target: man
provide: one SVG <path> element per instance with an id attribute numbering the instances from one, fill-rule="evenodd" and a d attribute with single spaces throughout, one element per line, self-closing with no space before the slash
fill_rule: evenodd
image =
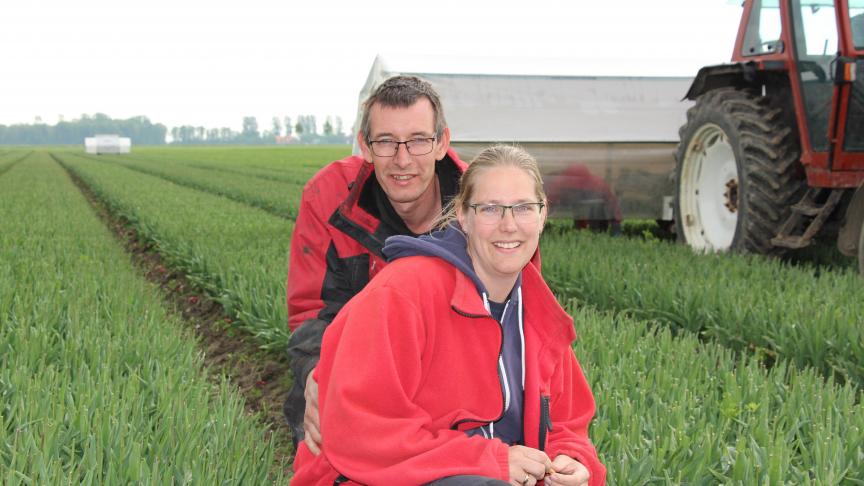
<path id="1" fill-rule="evenodd" d="M 450 136 L 438 95 L 428 83 L 416 77 L 398 76 L 385 80 L 364 103 L 361 125 L 357 138 L 363 157 L 352 156 L 329 164 L 315 175 L 305 186 L 291 244 L 287 292 L 289 326 L 293 332 L 288 350 L 295 380 L 283 409 L 293 432 L 295 444 L 303 439 L 313 453 L 318 454 L 321 438 L 318 426 L 317 387 L 311 372 L 319 360 L 322 334 L 343 305 L 361 290 L 372 277 L 386 265 L 381 250 L 387 237 L 398 234 L 415 236 L 429 231 L 445 206 L 457 191 L 459 178 L 466 166 L 449 147 Z"/>

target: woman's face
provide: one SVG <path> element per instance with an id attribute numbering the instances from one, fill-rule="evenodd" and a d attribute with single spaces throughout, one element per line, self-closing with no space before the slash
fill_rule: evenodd
<path id="1" fill-rule="evenodd" d="M 511 285 L 533 255 L 539 243 L 539 238 L 545 219 L 545 208 L 530 206 L 521 208 L 521 214 L 514 215 L 510 209 L 505 209 L 502 217 L 494 213 L 494 208 L 485 208 L 457 210 L 457 218 L 468 238 L 468 252 L 472 259 L 474 268 L 483 283 L 488 288 L 498 279 Z M 473 195 L 467 203 L 472 204 L 485 204 L 512 205 L 542 202 L 537 199 L 534 179 L 525 171 L 516 167 L 496 167 L 477 172 Z"/>

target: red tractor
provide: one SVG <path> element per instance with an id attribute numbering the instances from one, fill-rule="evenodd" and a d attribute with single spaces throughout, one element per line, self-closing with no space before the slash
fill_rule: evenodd
<path id="1" fill-rule="evenodd" d="M 775 254 L 810 245 L 816 236 L 836 236 L 840 252 L 858 258 L 860 272 L 864 274 L 864 65 L 864 0 L 746 0 L 731 64 L 702 67 L 685 97 L 696 102 L 688 111 L 686 124 L 680 129 L 680 143 L 677 150 L 675 216 L 678 236 L 695 249 Z"/>

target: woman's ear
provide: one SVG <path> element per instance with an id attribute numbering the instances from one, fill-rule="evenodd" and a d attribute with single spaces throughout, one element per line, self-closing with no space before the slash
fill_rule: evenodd
<path id="1" fill-rule="evenodd" d="M 544 200 L 544 204 L 542 208 L 541 209 L 541 216 L 540 235 L 542 235 L 543 231 L 544 231 L 546 222 L 547 222 L 548 210 L 548 203 Z"/>
<path id="2" fill-rule="evenodd" d="M 456 219 L 458 222 L 463 232 L 467 234 L 467 219 L 465 213 L 461 207 L 457 206 L 455 210 L 456 215 Z"/>

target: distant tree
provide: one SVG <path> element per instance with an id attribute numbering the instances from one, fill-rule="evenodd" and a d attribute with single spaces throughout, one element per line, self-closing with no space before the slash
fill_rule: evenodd
<path id="1" fill-rule="evenodd" d="M 334 130 L 336 135 L 342 135 L 343 133 L 343 124 L 342 120 L 340 116 L 336 116 L 335 119 L 335 123 Z"/>
<path id="2" fill-rule="evenodd" d="M 300 119 L 303 115 L 299 116 L 298 115 L 298 120 L 296 124 L 295 123 L 294 131 L 298 134 L 296 135 L 301 136 L 304 132 L 304 128 L 302 123 L 301 123 Z"/>
<path id="3" fill-rule="evenodd" d="M 285 135 L 287 136 L 291 136 L 293 131 L 291 120 L 290 116 L 285 116 L 284 119 Z"/>
<path id="4" fill-rule="evenodd" d="M 220 133 L 219 129 L 216 128 L 212 128 L 207 130 L 206 137 L 208 143 L 219 143 Z"/>
<path id="5" fill-rule="evenodd" d="M 333 135 L 334 131 L 333 130 L 332 117 L 328 116 L 325 121 L 324 125 L 323 126 L 323 135 L 328 137 L 332 135 Z"/>
<path id="6" fill-rule="evenodd" d="M 227 143 L 232 142 L 235 137 L 235 133 L 231 129 L 227 127 L 223 127 L 219 129 L 220 135 L 219 137 L 222 142 Z"/>
<path id="7" fill-rule="evenodd" d="M 272 132 L 274 136 L 281 136 L 282 130 L 282 126 L 281 121 L 279 117 L 274 116 L 272 119 Z"/>
<path id="8" fill-rule="evenodd" d="M 252 139 L 256 139 L 260 138 L 258 127 L 257 118 L 253 116 L 248 116 L 243 118 L 243 125 L 242 134 L 243 138 L 249 141 Z"/>
<path id="9" fill-rule="evenodd" d="M 177 127 L 172 127 L 171 130 L 172 141 L 175 143 L 179 143 L 180 141 L 179 132 L 179 128 Z"/>

